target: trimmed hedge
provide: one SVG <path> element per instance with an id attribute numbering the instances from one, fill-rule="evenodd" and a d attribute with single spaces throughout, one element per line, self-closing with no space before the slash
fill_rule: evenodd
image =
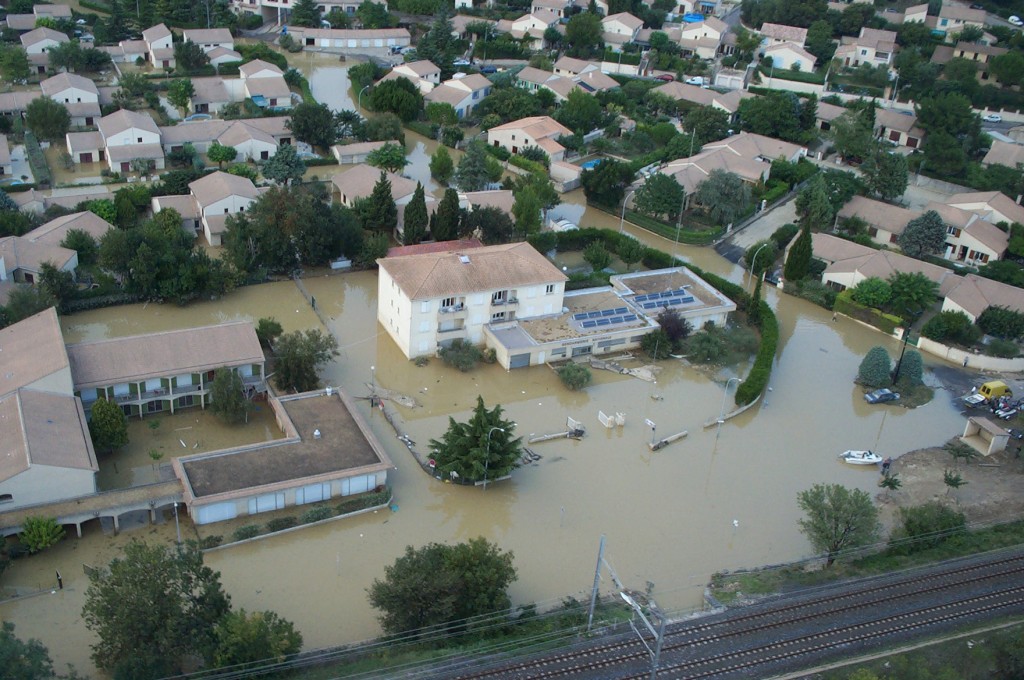
<path id="1" fill-rule="evenodd" d="M 838 294 L 833 307 L 834 311 L 839 312 L 877 328 L 887 334 L 892 335 L 896 328 L 903 325 L 902 321 L 899 317 L 859 304 L 852 299 L 853 289 L 847 289 Z"/>
<path id="2" fill-rule="evenodd" d="M 405 123 L 405 127 L 431 140 L 436 140 L 437 136 L 437 126 L 430 123 L 419 121 L 410 121 Z"/>
<path id="3" fill-rule="evenodd" d="M 546 176 L 548 172 L 548 170 L 542 163 L 525 158 L 519 155 L 512 155 L 508 161 L 510 164 L 532 173 L 539 173 Z"/>

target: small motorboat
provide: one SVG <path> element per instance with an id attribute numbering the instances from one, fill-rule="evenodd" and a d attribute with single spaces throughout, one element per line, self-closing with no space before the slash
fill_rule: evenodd
<path id="1" fill-rule="evenodd" d="M 883 462 L 883 457 L 871 451 L 855 450 L 849 450 L 838 456 L 845 462 L 856 465 L 874 465 Z"/>

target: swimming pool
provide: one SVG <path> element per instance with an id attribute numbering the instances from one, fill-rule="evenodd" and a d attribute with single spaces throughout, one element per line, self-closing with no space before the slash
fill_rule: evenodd
<path id="1" fill-rule="evenodd" d="M 599 158 L 597 159 L 593 159 L 584 163 L 580 164 L 580 167 L 585 170 L 591 170 L 601 163 L 604 159 Z"/>

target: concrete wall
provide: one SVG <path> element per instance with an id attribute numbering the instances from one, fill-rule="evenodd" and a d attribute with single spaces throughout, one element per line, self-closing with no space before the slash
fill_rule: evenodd
<path id="1" fill-rule="evenodd" d="M 922 351 L 942 358 L 952 363 L 964 365 L 964 359 L 968 360 L 966 366 L 973 369 L 1000 372 L 1019 372 L 1024 371 L 1024 356 L 1013 359 L 1005 359 L 983 355 L 944 345 L 921 336 L 918 342 L 918 348 Z"/>

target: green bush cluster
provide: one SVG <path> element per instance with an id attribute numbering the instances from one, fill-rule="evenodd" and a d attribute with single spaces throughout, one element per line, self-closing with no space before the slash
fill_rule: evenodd
<path id="1" fill-rule="evenodd" d="M 510 164 L 533 173 L 539 173 L 545 176 L 547 175 L 548 169 L 540 162 L 531 160 L 517 154 L 513 154 L 508 160 Z"/>
<path id="2" fill-rule="evenodd" d="M 212 536 L 207 536 L 200 539 L 199 544 L 200 549 L 205 550 L 214 548 L 222 544 L 223 540 L 223 535 L 210 535 Z"/>
<path id="3" fill-rule="evenodd" d="M 241 541 L 256 537 L 261 533 L 260 527 L 257 525 L 245 525 L 235 530 L 232 535 L 234 541 Z"/>
<path id="4" fill-rule="evenodd" d="M 303 524 L 308 524 L 328 519 L 332 517 L 336 514 L 332 507 L 325 505 L 315 505 L 300 516 L 299 521 Z"/>
<path id="5" fill-rule="evenodd" d="M 868 387 L 877 388 L 889 385 L 891 380 L 892 361 L 884 346 L 875 346 L 866 354 L 859 367 L 857 381 Z"/>
<path id="6" fill-rule="evenodd" d="M 463 339 L 456 339 L 448 347 L 443 347 L 440 351 L 440 355 L 443 361 L 463 372 L 467 372 L 476 367 L 477 363 L 481 360 L 482 356 L 480 349 L 472 343 Z"/>
<path id="7" fill-rule="evenodd" d="M 895 555 L 907 555 L 936 547 L 955 535 L 966 534 L 966 522 L 964 514 L 953 509 L 937 501 L 931 501 L 921 505 L 901 508 L 899 512 L 902 525 L 891 535 L 888 552 Z"/>
<path id="8" fill-rule="evenodd" d="M 979 339 L 981 332 L 971 321 L 965 313 L 958 311 L 942 311 L 930 319 L 921 330 L 921 334 L 925 337 L 938 342 L 946 344 L 952 343 L 967 346 L 971 345 Z"/>
<path id="9" fill-rule="evenodd" d="M 266 528 L 269 534 L 270 533 L 281 531 L 297 526 L 298 522 L 296 518 L 292 516 L 286 516 L 273 519 L 266 523 Z"/>
<path id="10" fill-rule="evenodd" d="M 836 311 L 873 326 L 885 333 L 890 334 L 894 333 L 896 328 L 903 324 L 899 317 L 876 310 L 854 302 L 852 298 L 853 289 L 847 289 L 836 296 L 832 309 Z"/>
<path id="11" fill-rule="evenodd" d="M 577 391 L 586 387 L 592 381 L 592 374 L 589 368 L 583 365 L 571 362 L 557 369 L 557 373 L 563 384 L 570 390 Z"/>

